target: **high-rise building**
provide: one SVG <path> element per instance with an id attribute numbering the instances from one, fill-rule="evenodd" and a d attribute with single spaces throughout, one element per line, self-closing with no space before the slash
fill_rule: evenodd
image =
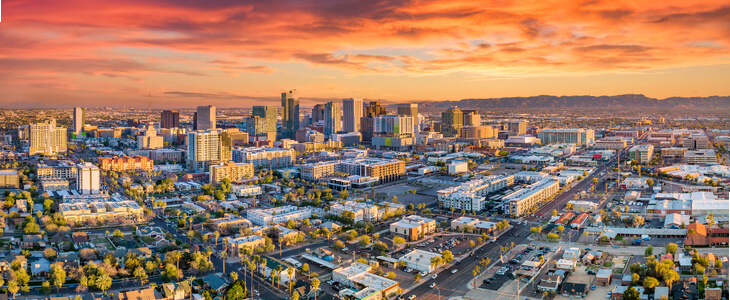
<path id="1" fill-rule="evenodd" d="M 373 117 L 362 117 L 361 120 L 361 127 L 360 131 L 362 135 L 362 142 L 369 143 L 372 141 L 373 135 L 374 124 L 373 123 Z"/>
<path id="2" fill-rule="evenodd" d="M 463 114 L 461 110 L 455 107 L 453 107 L 442 113 L 441 133 L 442 133 L 444 137 L 456 137 L 460 135 L 463 124 Z"/>
<path id="3" fill-rule="evenodd" d="M 83 130 L 85 122 L 86 113 L 86 109 L 81 107 L 75 107 L 73 113 L 73 132 L 77 134 L 77 135 L 81 133 Z"/>
<path id="4" fill-rule="evenodd" d="M 99 194 L 100 190 L 100 169 L 95 165 L 89 162 L 86 162 L 81 164 L 77 164 L 77 169 L 76 188 L 80 194 Z"/>
<path id="5" fill-rule="evenodd" d="M 181 127 L 179 125 L 179 112 L 176 110 L 164 110 L 161 114 L 161 118 L 160 127 L 166 129 Z"/>
<path id="6" fill-rule="evenodd" d="M 506 125 L 508 125 L 508 129 L 509 131 L 518 135 L 522 135 L 526 133 L 527 129 L 527 122 L 525 121 L 511 121 Z"/>
<path id="7" fill-rule="evenodd" d="M 362 116 L 363 110 L 363 104 L 362 99 L 351 98 L 349 99 L 344 99 L 342 104 L 343 112 L 343 130 L 347 132 L 356 132 L 360 131 L 360 120 Z"/>
<path id="8" fill-rule="evenodd" d="M 164 137 L 158 136 L 153 124 L 150 122 L 144 131 L 143 129 L 144 135 L 137 136 L 137 145 L 138 149 L 156 149 L 164 147 Z"/>
<path id="9" fill-rule="evenodd" d="M 281 94 L 282 111 L 282 138 L 287 138 L 294 139 L 294 134 L 299 128 L 299 119 L 300 109 L 299 94 L 297 90 L 292 90 Z"/>
<path id="10" fill-rule="evenodd" d="M 341 122 L 342 116 L 342 112 L 340 103 L 333 102 L 329 102 L 325 104 L 325 121 L 324 132 L 325 136 L 329 136 L 331 134 L 341 131 L 342 126 Z"/>
<path id="11" fill-rule="evenodd" d="M 480 126 L 481 124 L 481 117 L 476 110 L 464 110 L 463 112 L 462 110 L 463 116 L 463 126 Z"/>
<path id="12" fill-rule="evenodd" d="M 196 123 L 196 130 L 216 130 L 216 106 L 207 105 L 209 106 L 197 106 Z"/>
<path id="13" fill-rule="evenodd" d="M 414 120 L 418 115 L 418 104 L 398 104 L 397 107 L 397 114 L 401 116 L 409 116 L 414 117 Z"/>
<path id="14" fill-rule="evenodd" d="M 381 106 L 379 102 L 377 101 L 370 101 L 368 105 L 364 107 L 364 116 L 367 117 L 375 117 L 383 115 L 387 114 L 386 113 L 385 107 Z"/>
<path id="15" fill-rule="evenodd" d="M 56 126 L 56 120 L 51 120 L 43 123 L 31 124 L 29 127 L 29 155 L 41 154 L 49 156 L 55 155 L 61 152 L 67 152 L 67 129 Z"/>
<path id="16" fill-rule="evenodd" d="M 247 128 L 250 137 L 254 136 L 259 137 L 266 137 L 266 140 L 276 141 L 277 125 L 277 116 L 278 114 L 276 106 L 254 106 L 252 112 L 252 121 L 250 126 L 248 121 L 247 124 Z M 255 119 L 259 116 L 260 120 Z"/>
<path id="17" fill-rule="evenodd" d="M 316 104 L 312 110 L 311 123 L 315 124 L 320 121 L 324 121 L 324 111 L 325 105 L 323 104 Z"/>
<path id="18" fill-rule="evenodd" d="M 414 118 L 410 116 L 385 115 L 385 116 L 372 118 L 373 120 L 373 130 L 372 145 L 379 150 L 390 150 L 403 151 L 412 149 L 414 145 Z"/>
<path id="19" fill-rule="evenodd" d="M 208 131 L 197 131 L 188 133 L 186 141 L 187 147 L 187 165 L 190 170 L 194 172 L 203 172 L 208 171 L 209 166 L 221 162 L 226 162 L 232 159 L 232 141 L 226 130 L 218 131 Z"/>

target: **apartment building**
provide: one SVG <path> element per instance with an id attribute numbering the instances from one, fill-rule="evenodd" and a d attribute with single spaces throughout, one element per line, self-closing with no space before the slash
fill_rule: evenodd
<path id="1" fill-rule="evenodd" d="M 709 149 L 710 143 L 709 138 L 705 135 L 697 134 L 693 134 L 683 138 L 682 141 L 683 147 L 692 150 L 700 150 Z"/>
<path id="2" fill-rule="evenodd" d="M 67 151 L 67 129 L 56 126 L 56 120 L 51 120 L 41 123 L 33 124 L 29 125 L 28 131 L 29 149 L 28 155 L 42 154 L 48 156 L 53 156 Z"/>
<path id="3" fill-rule="evenodd" d="M 590 129 L 576 128 L 570 128 L 566 129 L 546 129 L 538 132 L 538 137 L 544 144 L 561 143 L 569 143 L 584 146 L 593 145 L 595 141 L 595 135 L 594 130 Z"/>
<path id="4" fill-rule="evenodd" d="M 262 195 L 263 193 L 261 186 L 255 185 L 232 185 L 231 188 L 231 192 L 237 196 L 240 197 L 246 197 Z"/>
<path id="5" fill-rule="evenodd" d="M 654 146 L 650 144 L 643 145 L 636 145 L 629 149 L 629 160 L 635 160 L 641 164 L 645 164 L 650 162 L 653 156 L 654 152 Z"/>
<path id="6" fill-rule="evenodd" d="M 461 137 L 469 139 L 489 139 L 494 138 L 498 135 L 498 130 L 491 126 L 468 126 L 461 129 Z"/>
<path id="7" fill-rule="evenodd" d="M 63 217 L 70 222 L 83 222 L 90 219 L 97 219 L 97 220 L 116 217 L 122 217 L 136 220 L 144 215 L 144 210 L 135 201 L 120 201 L 118 202 L 93 202 L 87 203 L 83 202 L 69 203 L 63 203 L 59 204 L 59 209 Z"/>
<path id="8" fill-rule="evenodd" d="M 428 234 L 435 232 L 436 226 L 436 222 L 435 220 L 415 215 L 404 217 L 404 218 L 396 222 L 390 224 L 390 232 L 391 232 L 397 235 L 405 237 L 409 241 L 415 241 Z"/>
<path id="9" fill-rule="evenodd" d="M 292 149 L 287 149 L 268 147 L 254 147 L 250 148 L 238 148 L 233 150 L 233 160 L 236 162 L 241 162 L 250 163 L 255 166 L 272 168 L 276 168 L 290 166 L 296 162 L 296 152 Z"/>
<path id="10" fill-rule="evenodd" d="M 505 203 L 504 209 L 506 214 L 509 214 L 513 217 L 518 217 L 527 214 L 534 208 L 538 207 L 539 204 L 546 201 L 556 194 L 560 190 L 559 182 L 551 178 L 547 178 L 532 184 L 524 188 L 505 196 L 503 200 Z"/>
<path id="11" fill-rule="evenodd" d="M 96 166 L 88 162 L 77 165 L 76 189 L 82 194 L 100 194 L 100 169 Z"/>
<path id="12" fill-rule="evenodd" d="M 209 184 L 217 184 L 221 182 L 224 178 L 228 178 L 232 182 L 236 182 L 254 177 L 254 165 L 250 163 L 236 163 L 232 161 L 228 162 L 210 166 L 209 177 L 210 175 Z"/>
<path id="13" fill-rule="evenodd" d="M 354 175 L 377 178 L 379 184 L 387 183 L 397 181 L 406 177 L 405 161 L 368 158 L 363 159 L 343 160 L 338 163 L 336 167 L 336 171 L 346 173 L 350 175 Z"/>
<path id="14" fill-rule="evenodd" d="M 718 159 L 714 150 L 702 150 L 688 151 L 684 153 L 684 159 L 686 164 L 695 165 L 710 165 L 718 163 Z"/>
<path id="15" fill-rule="evenodd" d="M 18 189 L 20 186 L 20 173 L 16 170 L 9 169 L 5 170 L 0 170 L 0 188 L 7 189 Z"/>
<path id="16" fill-rule="evenodd" d="M 378 221 L 378 206 L 372 204 L 368 204 L 363 202 L 348 201 L 343 204 L 336 204 L 330 207 L 330 213 L 337 215 L 340 215 L 346 211 L 353 212 L 355 215 L 354 222 L 361 222 Z"/>
<path id="17" fill-rule="evenodd" d="M 628 139 L 624 137 L 620 137 L 614 136 L 616 137 L 607 137 L 600 140 L 596 141 L 594 145 L 594 149 L 609 150 L 621 150 L 625 149 L 628 145 Z"/>
<path id="18" fill-rule="evenodd" d="M 371 273 L 372 267 L 369 265 L 356 262 L 349 266 L 336 268 L 332 272 L 332 280 L 336 281 L 351 287 L 340 291 L 338 295 L 340 299 L 375 300 L 385 299 L 394 294 L 399 290 L 399 283 L 395 281 Z"/>
<path id="19" fill-rule="evenodd" d="M 307 208 L 301 208 L 294 206 L 284 206 L 267 209 L 255 209 L 247 211 L 247 218 L 253 223 L 259 225 L 266 225 L 282 223 L 291 220 L 301 220 L 309 218 L 312 216 L 312 211 Z"/>
<path id="20" fill-rule="evenodd" d="M 100 169 L 108 171 L 124 172 L 133 171 L 153 171 L 153 161 L 147 157 L 142 156 L 138 156 L 128 157 L 129 156 L 121 157 L 115 156 L 113 157 L 102 157 L 98 158 L 98 162 L 100 166 Z"/>
<path id="21" fill-rule="evenodd" d="M 301 178 L 307 180 L 313 181 L 321 178 L 330 176 L 336 172 L 336 167 L 339 162 L 335 161 L 334 162 L 328 161 L 324 161 L 326 162 L 321 162 L 305 164 L 300 166 L 300 170 Z"/>
<path id="22" fill-rule="evenodd" d="M 265 240 L 263 237 L 256 235 L 252 235 L 250 236 L 246 236 L 234 238 L 233 239 L 229 238 L 227 247 L 228 251 L 228 256 L 235 258 L 240 257 L 244 249 L 249 249 L 253 251 L 256 247 L 265 245 Z"/>
<path id="23" fill-rule="evenodd" d="M 499 191 L 513 185 L 515 181 L 513 174 L 505 176 L 490 176 L 485 178 L 472 180 L 462 184 L 456 187 L 452 187 L 437 191 L 437 198 L 439 206 L 446 209 L 453 207 L 458 210 L 477 211 L 483 210 L 486 202 L 486 195 Z"/>
<path id="24" fill-rule="evenodd" d="M 70 161 L 59 161 L 55 165 L 41 164 L 36 164 L 36 175 L 38 179 L 72 179 L 75 181 L 78 172 L 74 163 Z"/>
<path id="25" fill-rule="evenodd" d="M 200 130 L 188 133 L 186 140 L 187 148 L 187 163 L 188 169 L 194 172 L 204 172 L 209 170 L 210 165 L 216 164 L 220 162 L 226 162 L 231 160 L 232 139 L 226 131 L 211 130 L 203 131 Z M 213 121 L 212 126 L 215 126 L 215 121 Z"/>

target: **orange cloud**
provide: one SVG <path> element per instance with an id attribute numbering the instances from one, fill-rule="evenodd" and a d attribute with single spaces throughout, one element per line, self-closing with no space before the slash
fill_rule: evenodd
<path id="1" fill-rule="evenodd" d="M 53 89 L 82 86 L 89 76 L 102 76 L 107 86 L 117 85 L 120 91 L 135 90 L 147 84 L 168 86 L 172 90 L 181 90 L 193 86 L 209 90 L 184 97 L 230 97 L 220 78 L 246 78 L 257 82 L 274 81 L 283 88 L 299 85 L 318 86 L 326 83 L 329 91 L 347 90 L 353 83 L 342 80 L 330 86 L 332 78 L 347 76 L 376 76 L 367 89 L 377 93 L 378 82 L 392 81 L 402 77 L 443 76 L 458 73 L 477 77 L 570 76 L 727 64 L 730 44 L 730 5 L 725 1 L 616 1 L 600 0 L 578 1 L 461 1 L 407 0 L 302 2 L 293 0 L 249 1 L 222 0 L 218 1 L 140 0 L 116 2 L 87 0 L 43 1 L 5 0 L 0 35 L 0 86 L 28 83 L 28 88 Z M 236 95 L 262 96 L 276 94 L 279 90 L 257 91 L 263 95 L 253 95 L 243 86 L 235 86 Z"/>

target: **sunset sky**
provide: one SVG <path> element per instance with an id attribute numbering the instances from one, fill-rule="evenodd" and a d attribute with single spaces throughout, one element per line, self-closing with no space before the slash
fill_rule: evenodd
<path id="1" fill-rule="evenodd" d="M 148 0 L 102 1 L 81 0 L 45 1 L 2 0 L 2 21 L 0 25 L 0 107 L 147 106 L 148 94 L 154 98 L 153 107 L 190 107 L 207 103 L 223 107 L 248 107 L 261 103 L 278 104 L 277 97 L 283 90 L 298 89 L 306 104 L 324 99 L 363 98 L 397 102 L 544 95 L 608 95 L 639 93 L 652 97 L 730 95 L 730 5 L 727 0 L 589 1 L 508 0 L 504 1 L 363 1 L 341 0 L 309 1 L 279 0 L 257 1 Z"/>

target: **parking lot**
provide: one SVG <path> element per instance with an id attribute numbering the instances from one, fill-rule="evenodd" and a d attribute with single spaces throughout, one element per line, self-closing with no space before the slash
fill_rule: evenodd
<path id="1" fill-rule="evenodd" d="M 506 263 L 497 262 L 489 271 L 488 274 L 494 274 L 481 282 L 480 288 L 484 289 L 488 289 L 496 291 L 500 290 L 505 284 L 511 284 L 515 282 L 512 279 L 512 273 L 520 269 L 522 264 L 526 261 L 539 261 L 539 257 L 542 255 L 546 256 L 551 253 L 551 249 L 542 248 L 542 249 L 530 247 L 529 249 L 527 245 L 518 245 L 505 259 Z M 525 277 L 521 279 L 527 280 Z M 529 250 L 531 248 L 534 250 Z"/>

